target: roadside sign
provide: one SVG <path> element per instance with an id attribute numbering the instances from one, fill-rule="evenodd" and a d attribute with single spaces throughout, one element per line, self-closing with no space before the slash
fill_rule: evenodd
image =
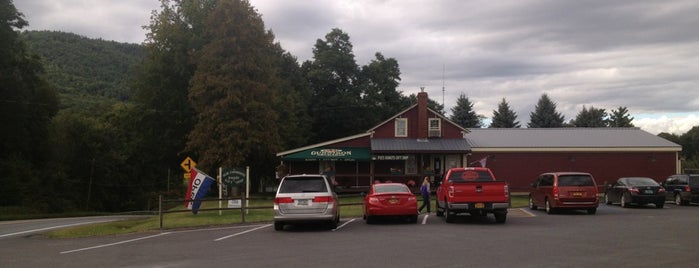
<path id="1" fill-rule="evenodd" d="M 183 178 L 186 180 L 188 180 L 192 177 L 191 176 L 190 174 L 192 174 L 188 172 L 183 174 Z"/>
<path id="2" fill-rule="evenodd" d="M 222 174 L 222 182 L 226 185 L 232 187 L 243 185 L 245 184 L 245 180 L 246 176 L 245 169 L 241 168 L 224 168 Z"/>
<path id="3" fill-rule="evenodd" d="M 197 164 L 196 162 L 189 157 L 187 157 L 181 162 L 180 166 L 183 168 L 185 172 L 189 173 Z"/>

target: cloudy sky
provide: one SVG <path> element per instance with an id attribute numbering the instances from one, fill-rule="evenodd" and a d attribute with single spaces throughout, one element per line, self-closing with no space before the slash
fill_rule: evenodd
<path id="1" fill-rule="evenodd" d="M 622 106 L 628 108 L 636 126 L 654 134 L 665 132 L 680 134 L 699 124 L 699 6 L 698 0 L 676 1 L 584 1 L 540 0 L 486 1 L 340 0 L 285 1 L 279 0 L 250 0 L 251 4 L 256 8 L 283 47 L 302 61 L 311 59 L 313 45 L 333 28 L 340 28 L 350 36 L 358 65 L 365 65 L 379 52 L 398 61 L 402 73 L 400 90 L 407 94 L 417 93 L 423 86 L 433 100 L 444 103 L 449 114 L 459 95 L 464 94 L 473 102 L 476 112 L 490 118 L 503 97 L 517 113 L 521 125 L 526 126 L 531 112 L 542 94 L 547 93 L 568 122 L 585 106 L 611 110 Z M 159 0 L 14 0 L 15 5 L 29 23 L 29 30 L 55 30 L 75 33 L 88 37 L 140 44 L 146 36 L 142 26 L 148 24 L 151 12 L 159 8 Z"/>

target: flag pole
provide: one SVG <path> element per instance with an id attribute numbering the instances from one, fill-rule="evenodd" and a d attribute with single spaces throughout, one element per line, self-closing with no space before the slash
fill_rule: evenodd
<path id="1" fill-rule="evenodd" d="M 218 195 L 219 200 L 218 202 L 219 208 L 218 212 L 220 217 L 222 214 L 222 200 L 221 202 L 222 196 L 222 167 L 219 167 L 217 180 L 218 182 Z"/>
<path id="2" fill-rule="evenodd" d="M 250 167 L 248 166 L 246 166 L 246 184 L 245 182 L 246 187 L 246 191 L 245 196 L 246 194 L 246 208 L 249 206 L 249 196 L 250 184 L 249 179 Z M 247 215 L 248 213 L 248 211 L 247 208 L 245 212 Z"/>

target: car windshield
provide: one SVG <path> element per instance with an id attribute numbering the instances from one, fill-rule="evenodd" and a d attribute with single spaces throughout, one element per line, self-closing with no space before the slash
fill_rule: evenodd
<path id="1" fill-rule="evenodd" d="M 594 182 L 590 175 L 560 175 L 558 181 L 558 186 L 594 186 Z"/>
<path id="2" fill-rule="evenodd" d="M 323 177 L 286 177 L 280 186 L 279 193 L 291 193 L 314 192 L 328 192 L 327 186 Z"/>
<path id="3" fill-rule="evenodd" d="M 630 178 L 629 180 L 628 178 L 628 183 L 632 186 L 657 186 L 659 185 L 657 182 L 650 178 Z"/>
<path id="4" fill-rule="evenodd" d="M 402 185 L 374 185 L 374 192 L 377 193 L 394 193 L 398 192 L 403 193 L 408 193 L 410 192 L 408 188 L 406 186 Z"/>

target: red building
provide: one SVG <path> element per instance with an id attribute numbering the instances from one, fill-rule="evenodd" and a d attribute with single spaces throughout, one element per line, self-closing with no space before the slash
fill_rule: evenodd
<path id="1" fill-rule="evenodd" d="M 477 166 L 483 164 L 492 169 L 497 178 L 508 181 L 513 190 L 524 190 L 540 173 L 552 171 L 579 171 L 592 173 L 600 185 L 622 176 L 645 176 L 660 180 L 680 170 L 678 158 L 681 146 L 636 128 L 573 128 L 515 129 L 496 128 L 490 129 L 465 129 L 427 107 L 427 93 L 421 91 L 418 95 L 418 103 L 390 118 L 364 133 L 278 153 L 290 174 L 310 174 L 325 173 L 334 178 L 339 190 L 362 189 L 376 181 L 412 182 L 419 183 L 424 176 L 436 177 L 450 167 Z"/>

